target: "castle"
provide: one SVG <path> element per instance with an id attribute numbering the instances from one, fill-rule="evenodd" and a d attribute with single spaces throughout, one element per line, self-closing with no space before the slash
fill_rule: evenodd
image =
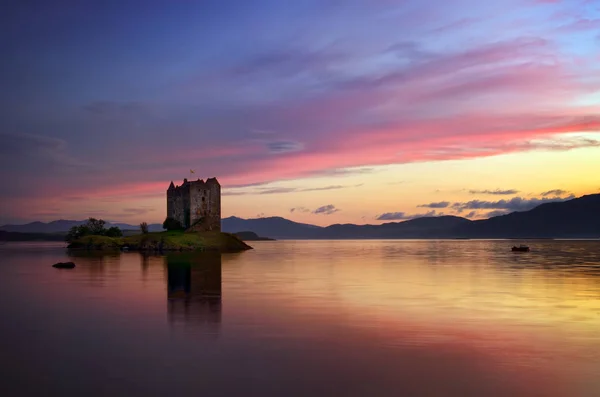
<path id="1" fill-rule="evenodd" d="M 221 231 L 221 187 L 216 178 L 208 178 L 205 183 L 203 180 L 191 181 L 184 179 L 182 186 L 177 186 L 171 181 L 167 191 L 167 216 L 180 222 L 185 229 L 191 229 L 195 231 Z"/>

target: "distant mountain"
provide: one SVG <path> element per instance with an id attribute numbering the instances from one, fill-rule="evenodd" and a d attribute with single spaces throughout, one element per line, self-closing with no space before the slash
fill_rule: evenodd
<path id="1" fill-rule="evenodd" d="M 461 217 L 451 216 L 440 216 L 438 217 L 423 217 L 401 222 L 392 222 L 379 225 L 332 225 L 323 229 L 322 233 L 324 238 L 336 239 L 337 238 L 374 238 L 378 239 L 401 238 L 443 238 L 448 237 L 448 231 L 471 223 L 472 221 Z"/>
<path id="2" fill-rule="evenodd" d="M 284 218 L 276 217 L 249 219 L 244 219 L 233 217 L 222 219 L 222 229 L 226 232 L 237 233 L 241 231 L 251 231 L 263 236 L 279 239 L 338 239 L 391 238 L 423 238 L 444 237 L 449 229 L 472 222 L 468 219 L 452 216 L 443 216 L 439 217 L 424 217 L 402 222 L 394 222 L 375 225 L 337 224 L 325 227 L 293 222 Z"/>
<path id="3" fill-rule="evenodd" d="M 244 219 L 233 217 L 222 219 L 223 231 L 234 233 L 242 231 L 252 231 L 260 235 L 278 239 L 358 239 L 375 238 L 379 239 L 400 238 L 600 238 L 600 194 L 594 194 L 562 202 L 545 203 L 529 211 L 513 213 L 484 220 L 472 221 L 464 218 L 452 216 L 424 217 L 402 222 L 393 222 L 376 225 L 339 224 L 323 227 L 299 223 L 278 217 L 251 219 Z"/>
<path id="4" fill-rule="evenodd" d="M 315 231 L 321 229 L 321 227 L 313 225 L 294 222 L 281 217 L 272 217 L 252 219 L 244 219 L 236 217 L 229 217 L 222 219 L 222 231 L 226 232 L 235 233 L 247 231 L 251 231 L 260 236 L 272 238 L 285 239 L 308 239 L 315 238 Z"/>
<path id="5" fill-rule="evenodd" d="M 544 238 L 600 238 L 600 194 L 593 194 L 562 202 L 554 202 L 542 204 L 529 211 L 521 212 L 514 212 L 506 215 L 494 217 L 486 220 L 475 221 L 466 227 L 459 228 L 453 232 L 460 236 L 483 238 L 525 238 L 529 237 Z"/>
<path id="6" fill-rule="evenodd" d="M 473 221 L 455 216 L 426 217 L 400 222 L 393 222 L 376 225 L 337 224 L 326 227 L 294 222 L 281 217 L 246 219 L 231 217 L 222 219 L 222 230 L 229 233 L 252 232 L 259 236 L 277 239 L 365 239 L 424 238 L 600 238 L 600 194 L 594 194 L 562 202 L 545 203 L 529 211 L 513 213 L 484 220 Z M 55 233 L 66 232 L 73 226 L 81 224 L 86 221 L 59 220 L 47 223 L 35 222 L 24 225 L 7 225 L 0 227 L 0 231 L 27 233 Z M 106 225 L 117 226 L 123 230 L 138 230 L 140 226 L 118 223 Z M 149 225 L 150 231 L 162 231 L 162 224 Z"/>
<path id="7" fill-rule="evenodd" d="M 87 220 L 76 221 L 78 220 L 57 220 L 46 223 L 42 222 L 34 222 L 22 225 L 5 225 L 0 227 L 0 231 L 27 233 L 65 233 L 69 231 L 71 227 L 80 225 L 85 223 Z M 122 230 L 139 230 L 139 225 L 131 225 L 123 223 L 107 223 L 105 227 L 109 228 L 114 226 L 118 227 Z M 161 224 L 149 224 L 149 231 L 162 231 L 163 229 Z"/>

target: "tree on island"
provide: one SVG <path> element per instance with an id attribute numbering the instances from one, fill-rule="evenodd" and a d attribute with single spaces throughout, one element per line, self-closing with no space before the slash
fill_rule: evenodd
<path id="1" fill-rule="evenodd" d="M 71 242 L 82 237 L 92 235 L 98 235 L 110 237 L 121 237 L 123 236 L 122 232 L 119 228 L 114 226 L 107 229 L 105 227 L 106 223 L 104 220 L 93 218 L 89 218 L 84 224 L 77 226 L 72 227 L 67 234 L 65 239 L 67 242 Z"/>
<path id="2" fill-rule="evenodd" d="M 165 229 L 169 231 L 178 230 L 183 230 L 184 228 L 179 221 L 173 218 L 169 217 L 167 217 L 163 223 L 163 229 Z"/>
<path id="3" fill-rule="evenodd" d="M 149 228 L 147 222 L 142 222 L 140 225 L 140 229 L 143 235 L 144 234 L 148 234 L 149 230 Z"/>
<path id="4" fill-rule="evenodd" d="M 108 237 L 122 237 L 123 235 L 121 229 L 115 226 L 114 226 L 112 227 L 111 227 L 104 232 L 104 235 Z"/>
<path id="5" fill-rule="evenodd" d="M 92 235 L 102 235 L 106 232 L 105 226 L 106 222 L 105 221 L 101 219 L 89 218 L 85 225 L 89 230 Z"/>

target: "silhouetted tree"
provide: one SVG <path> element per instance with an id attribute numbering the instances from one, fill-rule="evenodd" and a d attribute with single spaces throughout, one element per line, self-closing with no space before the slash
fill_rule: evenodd
<path id="1" fill-rule="evenodd" d="M 90 217 L 86 223 L 86 225 L 90 230 L 93 235 L 101 235 L 105 234 L 106 230 L 104 226 L 105 226 L 106 222 L 104 220 L 93 218 Z"/>
<path id="2" fill-rule="evenodd" d="M 142 222 L 140 225 L 140 227 L 142 234 L 147 234 L 149 231 L 148 224 L 146 222 Z"/>
<path id="3" fill-rule="evenodd" d="M 114 226 L 112 227 L 111 227 L 105 231 L 105 235 L 108 237 L 122 237 L 123 235 L 121 229 L 115 226 Z"/>
<path id="4" fill-rule="evenodd" d="M 65 239 L 67 243 L 85 236 L 92 235 L 102 235 L 110 237 L 120 237 L 123 235 L 121 230 L 117 227 L 114 226 L 108 229 L 105 228 L 106 223 L 104 220 L 93 218 L 89 218 L 84 224 L 77 226 L 73 226 L 66 235 Z"/>
<path id="5" fill-rule="evenodd" d="M 88 235 L 91 235 L 92 233 L 90 229 L 86 224 L 83 224 L 78 226 L 74 226 L 70 229 L 65 238 L 66 241 L 69 242 Z"/>
<path id="6" fill-rule="evenodd" d="M 167 217 L 163 223 L 163 228 L 169 231 L 174 230 L 183 230 L 183 227 L 179 221 L 173 218 L 169 217 Z"/>

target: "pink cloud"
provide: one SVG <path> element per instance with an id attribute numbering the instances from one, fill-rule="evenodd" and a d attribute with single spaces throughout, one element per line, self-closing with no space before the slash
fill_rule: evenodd
<path id="1" fill-rule="evenodd" d="M 286 153 L 282 155 L 265 156 L 267 149 L 256 145 L 230 151 L 217 149 L 216 153 L 244 155 L 262 151 L 263 155 L 247 163 L 219 163 L 209 171 L 193 166 L 167 168 L 168 175 L 162 178 L 142 178 L 145 170 L 123 171 L 126 181 L 117 179 L 96 185 L 67 187 L 49 184 L 42 188 L 45 196 L 57 203 L 72 195 L 96 199 L 120 197 L 124 200 L 146 197 L 161 197 L 172 178 L 177 184 L 182 182 L 176 178 L 189 177 L 189 168 L 195 168 L 194 178 L 218 177 L 224 187 L 234 185 L 306 177 L 327 169 L 363 166 L 485 157 L 514 152 L 540 149 L 545 150 L 568 150 L 579 147 L 596 145 L 595 141 L 560 139 L 561 134 L 573 132 L 600 131 L 600 117 L 572 117 L 557 115 L 541 115 L 535 116 L 517 115 L 512 117 L 495 115 L 475 115 L 409 123 L 404 123 L 395 128 L 369 129 L 354 132 L 338 142 L 323 141 L 323 147 L 308 146 L 304 151 Z M 538 139 L 556 137 L 557 143 L 550 141 L 534 142 Z M 194 164 L 193 153 L 189 153 L 189 164 Z"/>
<path id="2" fill-rule="evenodd" d="M 589 120 L 575 120 L 570 122 L 556 123 L 554 126 L 529 130 L 503 130 L 479 135 L 474 131 L 463 135 L 439 134 L 440 130 L 449 127 L 448 121 L 442 119 L 435 129 L 428 130 L 415 127 L 422 139 L 416 140 L 412 135 L 403 140 L 400 131 L 392 130 L 381 132 L 364 133 L 365 138 L 358 136 L 353 139 L 341 142 L 336 151 L 325 151 L 301 152 L 286 156 L 269 158 L 252 164 L 242 172 L 227 173 L 221 178 L 222 182 L 234 184 L 252 181 L 265 181 L 308 176 L 317 171 L 330 168 L 352 167 L 364 165 L 377 165 L 423 161 L 460 159 L 484 157 L 514 152 L 540 149 L 545 150 L 568 150 L 579 147 L 595 146 L 598 142 L 581 140 L 560 140 L 554 144 L 546 142 L 531 142 L 534 138 L 550 137 L 569 132 L 600 130 L 600 118 Z M 492 122 L 494 119 L 481 119 L 480 123 Z M 470 120 L 463 120 L 464 125 L 470 124 Z M 408 127 L 404 132 L 410 132 L 412 128 Z M 379 137 L 378 141 L 370 137 Z"/>
<path id="3" fill-rule="evenodd" d="M 570 57 L 560 52 L 555 42 L 549 39 L 533 37 L 499 41 L 447 53 L 431 53 L 415 45 L 393 47 L 393 51 L 412 50 L 413 62 L 394 67 L 383 67 L 371 73 L 349 73 L 343 68 L 300 96 L 274 101 L 263 101 L 250 105 L 238 104 L 214 114 L 206 111 L 196 118 L 194 106 L 161 112 L 156 104 L 146 108 L 142 103 L 127 107 L 127 117 L 141 119 L 158 114 L 156 126 L 148 122 L 143 137 L 124 134 L 125 144 L 95 147 L 89 158 L 70 150 L 62 139 L 59 146 L 37 139 L 48 161 L 60 162 L 63 167 L 92 163 L 94 167 L 65 171 L 61 180 L 40 180 L 35 190 L 57 202 L 73 196 L 108 198 L 160 197 L 171 179 L 185 177 L 191 167 L 201 179 L 217 175 L 224 186 L 262 182 L 310 176 L 327 169 L 424 161 L 434 161 L 483 157 L 528 150 L 567 150 L 595 143 L 587 141 L 568 141 L 555 145 L 533 140 L 558 136 L 565 133 L 600 130 L 600 106 L 574 107 L 577 100 L 599 88 L 600 81 L 590 72 L 594 67 L 587 57 Z M 265 67 L 277 67 L 283 63 L 287 74 L 294 70 L 294 54 L 290 53 L 281 58 L 268 58 Z M 320 73 L 333 60 L 299 56 L 301 73 L 316 62 Z M 111 121 L 121 116 L 122 109 L 109 104 L 92 107 L 96 117 L 99 111 Z M 111 137 L 118 143 L 119 131 L 113 131 Z M 347 57 L 333 58 L 337 62 L 347 62 Z M 258 135 L 254 130 L 270 132 Z"/>

